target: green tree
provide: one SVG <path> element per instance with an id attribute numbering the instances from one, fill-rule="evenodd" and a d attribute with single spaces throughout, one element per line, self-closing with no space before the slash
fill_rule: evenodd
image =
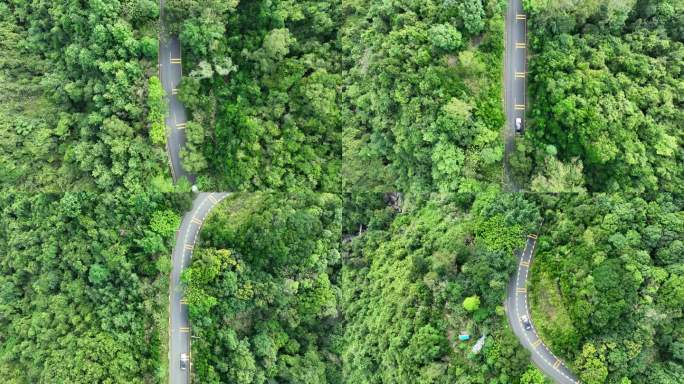
<path id="1" fill-rule="evenodd" d="M 468 297 L 463 300 L 463 307 L 469 312 L 473 312 L 479 309 L 480 305 L 480 298 L 476 295 Z"/>

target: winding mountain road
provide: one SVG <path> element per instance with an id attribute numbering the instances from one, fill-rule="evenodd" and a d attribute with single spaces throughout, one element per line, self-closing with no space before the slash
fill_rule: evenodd
<path id="1" fill-rule="evenodd" d="M 185 268 L 190 265 L 193 249 L 202 225 L 212 208 L 228 195 L 228 193 L 199 193 L 193 202 L 192 209 L 185 213 L 176 236 L 176 240 L 172 254 L 172 269 L 169 290 L 169 384 L 190 384 L 192 363 L 191 352 L 191 332 L 186 302 L 183 298 L 183 289 L 180 279 Z M 180 41 L 177 36 L 166 34 L 163 13 L 165 1 L 160 0 L 160 31 L 158 60 L 159 76 L 165 92 L 169 112 L 165 120 L 167 128 L 167 150 L 174 184 L 184 178 L 194 185 L 196 177 L 185 170 L 181 162 L 180 153 L 185 143 L 185 131 L 187 120 L 185 108 L 177 97 L 178 89 L 182 75 L 182 65 Z M 188 359 L 184 371 L 181 367 L 181 354 L 186 354 Z"/>
<path id="2" fill-rule="evenodd" d="M 195 184 L 195 176 L 189 173 L 183 168 L 179 153 L 186 142 L 185 131 L 187 120 L 185 108 L 177 97 L 178 87 L 181 81 L 182 73 L 181 48 L 178 36 L 172 35 L 168 37 L 165 31 L 163 12 L 165 0 L 160 0 L 160 24 L 161 28 L 158 58 L 159 73 L 162 85 L 165 92 L 169 111 L 165 121 L 167 128 L 167 150 L 169 157 L 170 166 L 174 182 L 176 182 L 182 178 L 186 178 L 191 184 Z"/>
<path id="3" fill-rule="evenodd" d="M 536 244 L 537 236 L 532 234 L 528 236 L 524 250 L 518 254 L 518 267 L 517 272 L 509 283 L 506 302 L 506 313 L 510 324 L 514 333 L 524 347 L 530 351 L 532 360 L 539 369 L 556 383 L 565 384 L 579 384 L 578 380 L 560 359 L 556 357 L 542 341 L 533 325 L 529 310 L 527 286 L 528 274 Z M 528 318 L 531 324 L 531 330 L 526 330 L 521 319 L 524 315 Z"/>
<path id="4" fill-rule="evenodd" d="M 180 278 L 184 269 L 190 265 L 193 249 L 198 237 L 199 232 L 204 221 L 212 209 L 222 200 L 230 194 L 227 193 L 199 193 L 193 203 L 192 209 L 184 215 L 182 222 L 176 236 L 176 241 L 172 255 L 172 270 L 170 283 L 169 306 L 169 359 L 170 363 L 169 370 L 169 384 L 186 384 L 190 382 L 191 356 L 191 337 L 187 306 L 183 298 L 183 291 Z M 180 370 L 180 357 L 183 352 L 190 357 L 190 362 L 186 370 Z"/>
<path id="5" fill-rule="evenodd" d="M 527 82 L 527 16 L 524 12 L 521 0 L 509 0 L 505 18 L 505 53 L 504 76 L 506 125 L 504 131 L 504 189 L 515 192 L 520 190 L 511 176 L 509 160 L 511 155 L 515 150 L 515 120 L 521 118 L 523 131 L 526 127 L 525 112 L 527 108 L 526 86 Z M 528 235 L 525 248 L 518 256 L 518 270 L 509 283 L 506 302 L 506 313 L 514 333 L 526 349 L 530 351 L 532 360 L 538 368 L 557 383 L 564 384 L 579 384 L 577 379 L 561 360 L 554 355 L 539 337 L 533 325 L 529 310 L 527 287 L 527 279 L 537 239 L 537 235 Z M 531 329 L 526 331 L 522 319 L 525 315 L 530 321 Z"/>
<path id="6" fill-rule="evenodd" d="M 519 190 L 511 176 L 509 161 L 510 156 L 515 150 L 515 118 L 521 118 L 523 130 L 526 124 L 525 111 L 527 106 L 526 91 L 527 63 L 527 18 L 523 10 L 521 0 L 509 0 L 505 18 L 505 55 L 504 72 L 505 106 L 506 120 L 504 132 L 504 153 L 503 182 L 507 190 L 515 191 Z"/>

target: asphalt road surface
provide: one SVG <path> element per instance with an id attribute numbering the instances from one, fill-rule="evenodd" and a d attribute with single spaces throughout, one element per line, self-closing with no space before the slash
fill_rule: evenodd
<path id="1" fill-rule="evenodd" d="M 556 383 L 565 384 L 573 384 L 580 383 L 577 379 L 561 360 L 556 357 L 546 346 L 538 336 L 530 315 L 528 303 L 527 284 L 528 274 L 536 244 L 536 235 L 529 235 L 524 250 L 518 256 L 518 267 L 517 272 L 509 283 L 506 302 L 506 311 L 509 322 L 515 334 L 525 348 L 530 351 L 532 360 L 539 369 Z M 520 317 L 527 316 L 531 323 L 531 329 L 526 331 Z"/>
<path id="2" fill-rule="evenodd" d="M 177 98 L 177 88 L 180 83 L 182 75 L 181 49 L 179 40 L 177 36 L 166 36 L 163 24 L 163 14 L 164 0 L 160 0 L 161 20 L 161 29 L 158 59 L 160 79 L 166 95 L 169 112 L 166 118 L 167 134 L 167 149 L 170 159 L 170 165 L 174 183 L 184 177 L 189 180 L 192 185 L 195 181 L 195 176 L 190 174 L 183 168 L 180 157 L 181 148 L 185 145 L 185 128 L 187 121 L 185 108 Z"/>
<path id="3" fill-rule="evenodd" d="M 506 189 L 515 191 L 519 189 L 510 177 L 509 156 L 515 151 L 515 119 L 519 117 L 522 121 L 523 130 L 526 124 L 525 117 L 525 111 L 527 103 L 526 96 L 527 58 L 527 19 L 522 7 L 521 0 L 509 0 L 506 15 L 505 52 L 504 75 L 506 124 L 504 131 L 504 141 L 505 145 L 504 158 L 504 185 Z"/>
<path id="4" fill-rule="evenodd" d="M 194 246 L 197 240 L 200 229 L 204 221 L 213 207 L 228 195 L 228 193 L 199 193 L 193 203 L 192 209 L 184 215 L 181 225 L 176 236 L 176 241 L 172 255 L 172 271 L 170 283 L 169 312 L 169 359 L 170 363 L 169 370 L 169 384 L 186 384 L 190 382 L 190 370 L 192 362 L 191 349 L 191 335 L 187 307 L 183 299 L 183 292 L 180 282 L 180 277 L 183 271 L 190 263 Z M 182 353 L 186 353 L 190 360 L 186 370 L 180 370 L 180 357 Z"/>

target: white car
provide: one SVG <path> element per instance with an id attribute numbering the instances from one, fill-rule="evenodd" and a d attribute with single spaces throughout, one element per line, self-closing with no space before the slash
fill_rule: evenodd
<path id="1" fill-rule="evenodd" d="M 188 355 L 185 353 L 181 353 L 180 358 L 180 368 L 181 370 L 185 370 L 187 369 Z"/>
<path id="2" fill-rule="evenodd" d="M 522 134 L 523 130 L 522 122 L 522 118 L 521 117 L 517 117 L 515 120 L 515 132 L 518 134 Z"/>

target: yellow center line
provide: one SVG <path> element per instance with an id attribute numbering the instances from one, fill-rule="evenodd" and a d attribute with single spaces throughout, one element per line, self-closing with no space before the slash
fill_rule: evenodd
<path id="1" fill-rule="evenodd" d="M 537 239 L 537 235 L 535 234 L 530 234 L 529 233 L 528 238 Z"/>
<path id="2" fill-rule="evenodd" d="M 524 267 L 529 267 L 529 262 L 523 261 L 522 262 L 521 260 L 520 265 Z"/>
<path id="3" fill-rule="evenodd" d="M 555 363 L 554 362 L 553 367 L 557 369 L 560 366 L 561 362 L 558 358 Z"/>
<path id="4" fill-rule="evenodd" d="M 191 221 L 191 222 L 195 224 L 199 225 L 203 224 L 201 223 L 203 222 L 195 217 L 193 217 Z"/>
<path id="5" fill-rule="evenodd" d="M 517 20 L 524 20 L 526 19 L 526 15 L 524 14 L 517 14 L 516 17 Z"/>
<path id="6" fill-rule="evenodd" d="M 536 341 L 531 344 L 533 348 L 535 348 L 539 346 L 542 342 L 541 339 L 537 339 Z"/>
<path id="7" fill-rule="evenodd" d="M 525 293 L 527 292 L 526 289 L 527 288 L 518 288 L 515 290 L 519 293 Z"/>
<path id="8" fill-rule="evenodd" d="M 216 203 L 219 201 L 210 194 L 208 197 L 208 198 L 211 202 L 215 204 Z"/>
<path id="9" fill-rule="evenodd" d="M 185 249 L 188 250 L 192 250 L 194 246 L 191 244 L 185 244 Z"/>

